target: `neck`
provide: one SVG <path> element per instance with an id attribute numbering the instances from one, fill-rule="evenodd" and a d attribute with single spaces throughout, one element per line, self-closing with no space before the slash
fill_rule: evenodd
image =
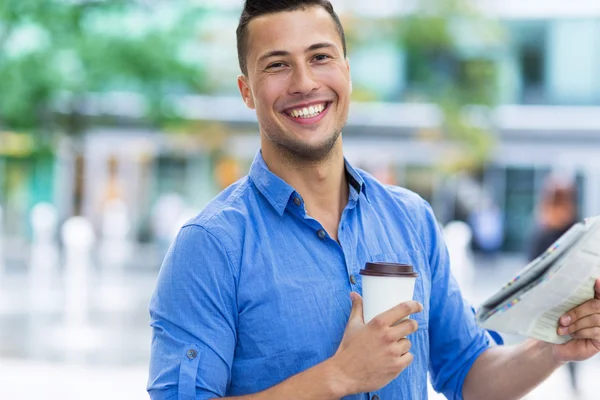
<path id="1" fill-rule="evenodd" d="M 272 147 L 271 143 L 266 143 L 262 139 L 262 156 L 270 170 L 295 189 L 302 196 L 308 214 L 320 222 L 332 237 L 337 238 L 337 229 L 341 215 L 348 201 L 349 190 L 345 172 L 345 167 L 342 149 L 342 141 L 340 137 L 326 158 L 320 161 L 304 162 L 291 157 Z"/>

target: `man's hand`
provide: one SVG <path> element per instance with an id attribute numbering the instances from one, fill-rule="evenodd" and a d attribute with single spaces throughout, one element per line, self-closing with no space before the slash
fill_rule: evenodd
<path id="1" fill-rule="evenodd" d="M 336 353 L 331 360 L 340 374 L 340 384 L 343 388 L 342 392 L 346 395 L 377 390 L 386 385 L 412 363 L 413 355 L 409 353 L 412 343 L 405 337 L 418 329 L 418 323 L 413 320 L 405 320 L 396 325 L 399 320 L 414 313 L 421 312 L 423 308 L 418 302 L 412 301 L 401 303 L 393 308 L 377 316 L 367 324 L 364 323 L 362 297 L 356 293 L 352 293 L 352 311 L 341 343 Z"/>
<path id="2" fill-rule="evenodd" d="M 553 350 L 556 360 L 560 362 L 579 361 L 585 360 L 592 357 L 600 352 L 600 278 L 595 281 L 595 298 L 588 301 L 573 309 L 561 317 L 558 332 L 559 335 L 570 334 L 574 339 L 562 345 L 554 345 Z"/>

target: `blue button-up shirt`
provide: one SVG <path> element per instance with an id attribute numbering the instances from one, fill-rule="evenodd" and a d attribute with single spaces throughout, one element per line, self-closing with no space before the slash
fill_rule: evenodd
<path id="1" fill-rule="evenodd" d="M 368 174 L 345 164 L 350 185 L 349 200 L 340 220 L 337 242 L 330 237 L 319 222 L 308 215 L 300 194 L 269 170 L 259 152 L 252 165 L 249 175 L 221 193 L 195 218 L 184 226 L 166 256 L 150 306 L 153 334 L 148 390 L 153 399 L 202 399 L 258 393 L 333 356 L 341 341 L 351 309 L 350 291 L 362 292 L 361 269 L 368 260 L 408 263 L 415 267 L 419 275 L 413 298 L 423 304 L 424 311 L 413 316 L 420 326 L 410 337 L 414 362 L 393 381 L 377 392 L 348 396 L 343 399 L 369 399 L 376 395 L 382 400 L 427 399 L 427 373 L 429 369 L 434 388 L 452 399 L 461 399 L 463 382 L 473 362 L 489 346 L 486 334 L 476 325 L 471 309 L 464 301 L 449 268 L 449 259 L 440 230 L 429 205 L 417 195 L 402 188 L 383 185 Z"/>

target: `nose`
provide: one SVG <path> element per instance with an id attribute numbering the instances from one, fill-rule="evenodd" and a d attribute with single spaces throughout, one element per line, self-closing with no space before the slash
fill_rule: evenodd
<path id="1" fill-rule="evenodd" d="M 309 93 L 319 88 L 319 84 L 315 77 L 313 72 L 310 67 L 303 65 L 296 67 L 292 75 L 290 84 L 289 89 L 290 94 L 300 94 L 304 95 Z"/>

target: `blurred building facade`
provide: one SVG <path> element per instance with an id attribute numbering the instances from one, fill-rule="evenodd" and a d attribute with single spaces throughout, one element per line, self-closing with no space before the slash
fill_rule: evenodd
<path id="1" fill-rule="evenodd" d="M 496 145 L 487 165 L 471 177 L 457 176 L 449 179 L 438 163 L 441 158 L 452 158 L 452 141 L 430 138 L 443 123 L 436 106 L 415 102 L 412 97 L 411 64 L 405 53 L 393 43 L 394 38 L 375 34 L 377 42 L 351 49 L 350 54 L 354 86 L 372 91 L 367 97 L 382 99 L 385 103 L 355 102 L 344 134 L 347 155 L 351 160 L 386 179 L 415 190 L 432 203 L 443 223 L 455 219 L 467 220 L 478 211 L 481 204 L 491 202 L 501 210 L 502 251 L 522 251 L 526 246 L 542 182 L 551 171 L 573 176 L 578 186 L 581 217 L 600 214 L 600 160 L 596 155 L 600 148 L 600 77 L 595 71 L 600 71 L 600 5 L 589 0 L 567 5 L 558 1 L 475 1 L 483 16 L 472 21 L 461 19 L 453 29 L 457 44 L 454 56 L 458 65 L 476 61 L 492 63 L 497 72 L 489 84 L 498 86 L 498 104 L 488 117 L 488 127 L 494 132 Z M 251 159 L 258 145 L 252 116 L 236 98 L 237 94 L 232 82 L 223 82 L 221 92 L 224 97 L 211 108 L 208 98 L 198 97 L 182 101 L 181 112 L 190 119 L 223 121 L 233 131 L 229 151 L 244 160 Z M 388 18 L 390 12 L 409 16 L 418 2 L 377 1 L 368 3 L 348 0 L 333 2 L 343 15 L 360 15 L 374 20 Z M 222 38 L 214 44 L 218 59 L 228 57 L 228 66 L 237 69 L 237 61 L 233 52 L 233 36 Z M 499 27 L 490 30 L 482 29 L 480 25 L 491 22 Z M 234 12 L 225 25 L 233 26 L 238 15 Z M 477 110 L 472 110 L 472 119 L 477 120 Z M 217 104 L 228 104 L 220 110 Z"/>
<path id="2" fill-rule="evenodd" d="M 523 251 L 541 184 L 551 170 L 573 175 L 577 179 L 582 216 L 600 214 L 600 119 L 600 20 L 600 6 L 587 0 L 565 6 L 562 2 L 472 1 L 481 9 L 481 16 L 471 21 L 462 17 L 451 29 L 456 39 L 451 70 L 469 67 L 472 62 L 493 64 L 496 72 L 489 84 L 497 86 L 497 107 L 465 109 L 466 117 L 492 132 L 497 145 L 485 166 L 468 175 L 448 173 L 438 161 L 455 157 L 455 142 L 443 136 L 443 119 L 437 106 L 416 99 L 411 60 L 393 38 L 368 30 L 363 36 L 376 35 L 376 42 L 358 41 L 349 54 L 357 94 L 344 135 L 347 158 L 386 181 L 412 188 L 432 203 L 442 223 L 457 219 L 470 221 L 490 203 L 501 212 L 496 218 L 502 237 L 500 248 L 505 251 Z M 133 239 L 155 238 L 151 217 L 161 198 L 175 194 L 181 198 L 181 218 L 202 208 L 221 187 L 216 176 L 220 159 L 229 157 L 237 160 L 243 173 L 259 147 L 255 117 L 238 98 L 235 80 L 238 70 L 234 31 L 239 15 L 239 1 L 205 1 L 199 3 L 210 9 L 199 29 L 199 41 L 195 48 L 212 88 L 211 95 L 183 96 L 173 99 L 179 116 L 199 127 L 187 134 L 172 134 L 136 127 L 95 127 L 84 134 L 84 167 L 62 149 L 69 147 L 68 138 L 56 144 L 57 151 L 50 155 L 32 150 L 18 156 L 6 152 L 1 161 L 5 231 L 10 236 L 28 235 L 23 224 L 31 207 L 41 200 L 57 204 L 62 221 L 72 214 L 76 199 L 82 199 L 81 211 L 100 227 L 104 203 L 118 197 L 128 205 Z M 353 25 L 356 14 L 372 21 L 411 14 L 419 2 L 333 0 L 346 23 Z M 119 110 L 131 110 L 135 96 L 113 94 L 110 98 L 111 113 L 119 116 Z M 75 180 L 74 168 L 85 169 L 83 182 Z M 489 30 L 480 27 L 491 21 L 496 28 Z"/>

